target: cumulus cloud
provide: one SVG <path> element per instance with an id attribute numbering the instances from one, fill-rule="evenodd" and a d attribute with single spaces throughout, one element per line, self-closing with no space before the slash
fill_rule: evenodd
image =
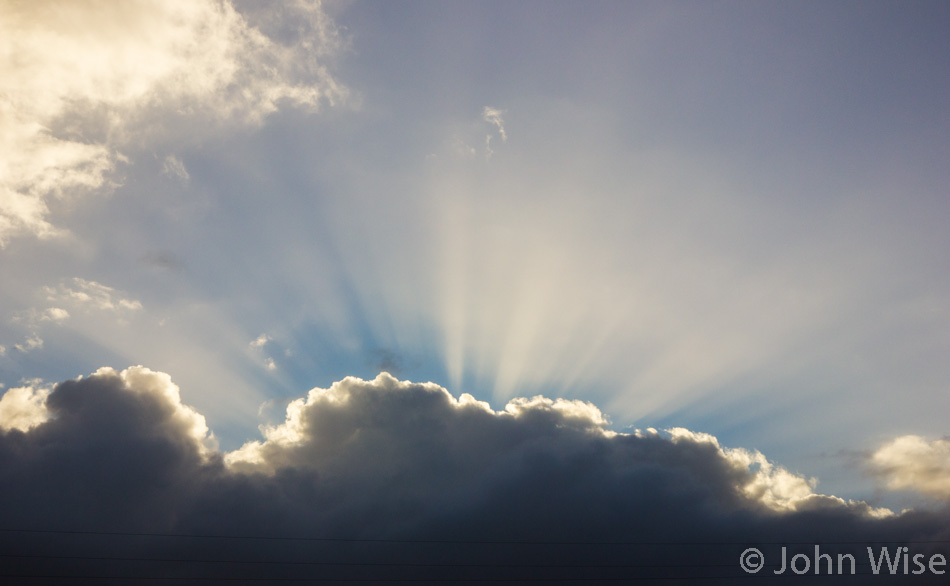
<path id="1" fill-rule="evenodd" d="M 397 380 L 384 372 L 373 382 L 349 377 L 327 389 L 312 389 L 305 399 L 299 399 L 288 405 L 285 423 L 263 428 L 264 441 L 253 441 L 225 456 L 226 462 L 235 470 L 262 472 L 270 474 L 283 467 L 322 467 L 322 456 L 338 457 L 336 447 L 352 438 L 328 437 L 323 432 L 334 427 L 324 422 L 328 419 L 351 421 L 354 416 L 366 417 L 369 412 L 373 423 L 394 426 L 381 432 L 398 437 L 405 422 L 405 412 L 412 412 L 412 417 L 437 420 L 451 428 L 479 429 L 487 435 L 496 426 L 528 426 L 528 423 L 499 423 L 543 420 L 606 440 L 623 441 L 622 436 L 607 429 L 608 420 L 597 407 L 588 402 L 542 397 L 511 399 L 502 411 L 497 412 L 467 394 L 456 400 L 443 388 L 432 383 L 418 384 Z M 768 461 L 762 453 L 739 448 L 724 449 L 714 436 L 674 427 L 666 435 L 671 444 L 712 449 L 711 458 L 736 473 L 735 493 L 753 503 L 778 512 L 804 510 L 820 505 L 850 507 L 873 516 L 887 516 L 892 513 L 886 509 L 873 509 L 862 503 L 848 503 L 839 498 L 815 493 L 817 479 L 806 479 Z M 466 444 L 481 445 L 487 438 L 475 434 L 463 442 L 453 439 L 448 445 Z M 446 454 L 445 459 L 468 460 L 470 453 Z M 654 430 L 648 434 L 633 434 L 637 439 L 660 435 Z M 363 429 L 368 422 L 350 422 L 349 427 Z M 432 411 L 428 417 L 420 415 L 420 411 Z M 442 444 L 445 439 L 437 436 L 432 438 Z M 458 422 L 470 419 L 481 423 Z"/>
<path id="2" fill-rule="evenodd" d="M 51 389 L 38 386 L 30 385 L 21 387 L 15 387 L 6 391 L 0 399 L 0 430 L 5 431 L 14 430 L 26 431 L 48 420 L 48 413 L 45 403 Z"/>
<path id="3" fill-rule="evenodd" d="M 869 462 L 873 469 L 885 482 L 888 488 L 895 490 L 908 489 L 939 498 L 950 499 L 950 439 L 941 439 L 931 440 L 915 435 L 906 435 L 895 439 L 881 447 L 871 455 Z"/>
<path id="4" fill-rule="evenodd" d="M 63 382 L 46 393 L 27 387 L 8 391 L 0 402 L 0 510 L 8 529 L 80 531 L 69 535 L 0 533 L 0 545 L 22 557 L 0 559 L 1 568 L 19 574 L 151 575 L 246 580 L 392 579 L 442 581 L 579 579 L 594 584 L 601 580 L 736 577 L 744 575 L 732 563 L 746 546 L 820 541 L 827 550 L 850 543 L 883 541 L 918 544 L 949 538 L 945 513 L 910 513 L 883 519 L 865 505 L 814 494 L 814 483 L 769 462 L 757 452 L 723 448 L 715 437 L 683 429 L 624 434 L 609 431 L 605 415 L 589 403 L 540 397 L 516 399 L 499 411 L 467 394 L 456 397 L 437 384 L 400 381 L 384 373 L 371 382 L 350 377 L 290 403 L 283 423 L 262 428 L 263 437 L 227 454 L 216 450 L 204 417 L 182 403 L 179 389 L 166 374 L 136 366 L 120 372 L 104 367 L 89 377 Z M 134 540 L 101 532 L 313 538 L 317 541 L 139 537 Z M 141 565 L 142 558 L 225 560 L 212 567 Z M 139 560 L 137 573 L 117 556 Z"/>
<path id="5" fill-rule="evenodd" d="M 123 145 L 166 131 L 168 125 L 151 123 L 160 113 L 203 122 L 233 121 L 256 125 L 283 103 L 311 109 L 342 99 L 347 91 L 329 75 L 325 61 L 341 45 L 336 30 L 318 2 L 289 2 L 279 11 L 298 34 L 287 45 L 276 35 L 268 36 L 224 0 L 166 0 L 162 2 L 129 1 L 117 6 L 95 2 L 7 2 L 0 6 L 0 34 L 6 45 L 0 57 L 0 246 L 15 234 L 25 232 L 44 237 L 58 232 L 49 219 L 51 200 L 110 188 Z M 166 160 L 166 169 L 179 177 L 186 172 L 179 159 Z"/>

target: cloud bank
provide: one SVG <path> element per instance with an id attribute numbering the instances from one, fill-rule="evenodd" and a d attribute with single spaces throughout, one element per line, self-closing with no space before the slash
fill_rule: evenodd
<path id="1" fill-rule="evenodd" d="M 276 34 L 267 35 L 224 0 L 168 0 L 161 2 L 126 1 L 117 6 L 89 1 L 64 3 L 44 1 L 4 3 L 0 9 L 0 37 L 5 39 L 0 65 L 0 246 L 20 232 L 49 237 L 59 231 L 49 220 L 51 201 L 113 187 L 117 165 L 126 160 L 120 149 L 135 142 L 175 132 L 168 118 L 189 121 L 186 137 L 203 125 L 234 121 L 241 124 L 256 124 L 284 103 L 310 109 L 343 99 L 347 90 L 330 75 L 324 62 L 341 46 L 336 30 L 318 2 L 293 2 L 276 11 L 296 33 L 288 44 Z M 187 170 L 174 156 L 166 160 L 167 172 L 187 179 Z"/>
<path id="2" fill-rule="evenodd" d="M 863 552 L 863 545 L 906 543 L 916 551 L 937 552 L 950 538 L 947 512 L 888 514 L 865 505 L 814 493 L 814 483 L 775 465 L 756 451 L 723 448 L 713 436 L 680 429 L 619 434 L 608 429 L 606 417 L 590 403 L 540 397 L 514 399 L 500 412 L 466 394 L 456 397 L 435 384 L 400 381 L 384 373 L 371 382 L 350 377 L 290 403 L 284 423 L 262 429 L 263 437 L 227 454 L 218 451 L 203 416 L 184 404 L 169 375 L 134 366 L 121 372 L 108 368 L 45 390 L 32 386 L 8 390 L 0 402 L 0 506 L 3 574 L 197 578 L 265 579 L 545 580 L 559 577 L 595 583 L 617 579 L 738 577 L 737 555 L 747 547 L 821 542 L 827 550 Z M 922 584 L 936 576 L 911 576 Z"/>

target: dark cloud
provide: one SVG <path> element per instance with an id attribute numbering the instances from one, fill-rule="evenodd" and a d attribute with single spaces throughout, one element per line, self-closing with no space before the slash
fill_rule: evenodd
<path id="1" fill-rule="evenodd" d="M 367 361 L 370 367 L 377 371 L 393 373 L 398 375 L 403 371 L 403 360 L 401 356 L 392 350 L 384 348 L 379 348 L 370 352 Z"/>
<path id="2" fill-rule="evenodd" d="M 676 578 L 678 583 L 728 583 L 745 576 L 737 561 L 747 547 L 759 547 L 769 563 L 779 564 L 782 545 L 795 553 L 854 554 L 858 572 L 870 572 L 866 548 L 907 546 L 912 554 L 950 554 L 950 515 L 945 511 L 884 517 L 866 505 L 814 494 L 808 481 L 766 461 L 758 452 L 723 449 L 713 437 L 684 430 L 617 435 L 606 430 L 603 416 L 590 404 L 540 398 L 514 400 L 500 413 L 466 395 L 456 398 L 434 384 L 411 384 L 383 374 L 372 382 L 349 378 L 290 403 L 285 423 L 265 429 L 263 438 L 227 455 L 218 451 L 201 415 L 180 402 L 178 389 L 167 375 L 136 366 L 121 373 L 105 368 L 90 377 L 61 383 L 49 391 L 19 388 L 7 408 L 12 415 L 0 431 L 0 573 L 5 577 L 43 575 L 67 583 L 99 583 L 107 577 L 175 579 L 178 584 L 230 578 L 236 584 L 288 580 L 316 583 L 406 581 L 544 583 L 561 579 L 590 584 Z M 945 583 L 946 577 L 930 574 L 882 579 L 884 583 Z M 767 580 L 778 564 L 756 575 Z M 812 585 L 823 577 L 801 576 Z"/>
<path id="3" fill-rule="evenodd" d="M 174 271 L 179 271 L 184 268 L 185 263 L 179 256 L 167 251 L 151 251 L 142 256 L 142 262 L 151 267 L 159 269 Z"/>

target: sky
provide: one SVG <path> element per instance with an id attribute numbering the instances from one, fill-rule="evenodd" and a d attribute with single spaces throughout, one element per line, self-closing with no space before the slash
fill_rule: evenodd
<path id="1" fill-rule="evenodd" d="M 0 4 L 0 393 L 0 479 L 8 513 L 25 503 L 50 511 L 18 528 L 416 538 L 495 540 L 519 510 L 527 517 L 522 539 L 631 540 L 630 529 L 610 517 L 662 511 L 643 526 L 670 539 L 699 523 L 716 540 L 801 535 L 834 523 L 842 536 L 938 539 L 945 530 L 950 499 L 950 362 L 950 196 L 949 10 L 943 2 L 346 2 L 183 0 L 111 3 L 6 0 Z M 573 512 L 552 530 L 570 499 L 602 502 L 588 525 Z M 102 489 L 117 473 L 123 509 L 106 512 Z M 326 503 L 319 513 L 299 513 L 306 498 Z M 131 445 L 157 460 L 136 467 Z M 63 477 L 87 487 L 66 498 Z M 551 478 L 572 478 L 546 497 Z M 166 496 L 151 493 L 153 482 L 170 487 Z"/>

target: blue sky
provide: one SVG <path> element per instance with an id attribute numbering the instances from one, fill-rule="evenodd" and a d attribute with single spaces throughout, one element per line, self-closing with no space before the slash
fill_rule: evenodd
<path id="1" fill-rule="evenodd" d="M 128 3 L 109 13 L 80 2 L 59 13 L 42 4 L 12 3 L 2 9 L 0 182 L 0 380 L 6 388 L 51 384 L 109 367 L 140 365 L 169 374 L 228 451 L 259 435 L 257 425 L 280 423 L 288 401 L 350 375 L 372 380 L 383 369 L 404 380 L 436 382 L 457 397 L 465 391 L 501 410 L 511 398 L 541 395 L 593 402 L 616 430 L 683 427 L 715 435 L 723 445 L 756 449 L 799 475 L 820 479 L 820 491 L 899 508 L 925 498 L 870 472 L 869 456 L 903 436 L 921 436 L 919 457 L 943 463 L 935 485 L 950 487 L 946 453 L 950 336 L 948 155 L 950 151 L 949 10 L 942 2 L 716 3 L 352 2 L 317 4 Z"/>

